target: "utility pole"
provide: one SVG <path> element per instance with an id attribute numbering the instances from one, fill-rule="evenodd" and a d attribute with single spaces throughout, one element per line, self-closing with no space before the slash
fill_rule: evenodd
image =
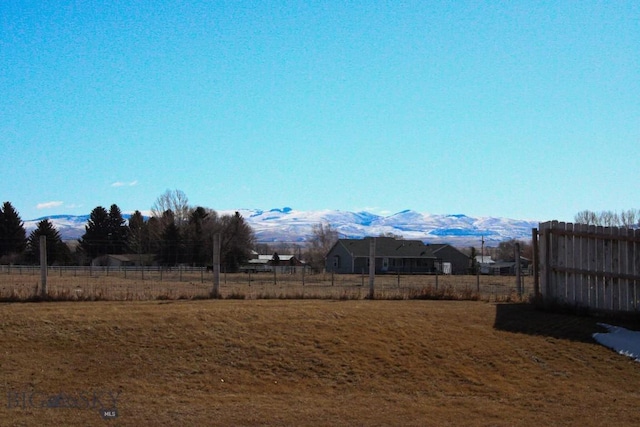
<path id="1" fill-rule="evenodd" d="M 481 236 L 481 258 L 480 263 L 478 263 L 477 275 L 476 280 L 477 293 L 479 294 L 480 290 L 480 273 L 481 275 L 482 266 L 484 263 L 484 236 Z"/>

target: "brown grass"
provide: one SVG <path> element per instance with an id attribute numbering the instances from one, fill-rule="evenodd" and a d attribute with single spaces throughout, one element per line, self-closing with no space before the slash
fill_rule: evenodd
<path id="1" fill-rule="evenodd" d="M 0 424 L 5 425 L 203 425 L 396 425 L 409 426 L 438 425 L 637 425 L 637 404 L 639 397 L 640 365 L 592 342 L 590 334 L 598 330 L 595 319 L 538 312 L 526 305 L 449 301 L 362 301 L 210 300 L 204 301 L 97 302 L 0 304 L 0 336 L 3 397 L 7 400 L 0 405 Z M 17 407 L 16 396 L 36 391 L 36 402 L 56 393 L 78 396 L 96 391 L 120 393 L 117 403 L 118 419 L 103 421 L 95 408 L 63 408 Z"/>
<path id="2" fill-rule="evenodd" d="M 47 281 L 47 287 L 51 298 L 59 300 L 121 300 L 186 299 L 207 297 L 213 289 L 212 274 L 195 271 L 188 272 L 175 269 L 169 272 L 125 272 L 117 270 L 90 269 L 80 267 L 64 269 L 50 269 Z M 222 274 L 220 288 L 222 298 L 243 299 L 363 299 L 368 296 L 369 288 L 368 276 L 357 275 L 305 274 L 239 274 Z M 375 282 L 375 296 L 381 299 L 408 299 L 415 298 L 438 299 L 480 299 L 486 301 L 516 301 L 515 276 L 469 276 L 395 275 L 376 275 Z M 37 294 L 40 284 L 39 268 L 13 267 L 9 273 L 0 272 L 0 301 L 25 300 Z M 532 277 L 524 276 L 524 296 L 534 293 Z"/>

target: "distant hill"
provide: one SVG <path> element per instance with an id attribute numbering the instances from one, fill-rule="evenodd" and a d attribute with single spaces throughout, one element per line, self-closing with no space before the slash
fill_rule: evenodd
<path id="1" fill-rule="evenodd" d="M 456 246 L 479 246 L 482 238 L 487 246 L 493 246 L 502 241 L 512 239 L 529 240 L 531 236 L 531 229 L 538 226 L 538 221 L 532 221 L 491 217 L 474 218 L 461 214 L 447 215 L 425 214 L 410 210 L 406 210 L 387 216 L 378 215 L 367 212 L 353 212 L 336 210 L 300 211 L 287 207 L 268 210 L 246 209 L 237 210 L 254 230 L 257 241 L 266 243 L 285 242 L 305 243 L 311 235 L 313 224 L 328 223 L 339 232 L 342 238 L 360 238 L 390 233 L 410 239 L 422 240 L 427 243 L 449 243 Z M 64 240 L 77 240 L 84 234 L 89 215 L 54 215 L 24 222 L 28 233 L 36 227 L 38 221 L 48 218 L 58 230 Z M 218 211 L 219 214 L 232 214 L 236 211 Z M 127 220 L 130 215 L 123 215 Z"/>

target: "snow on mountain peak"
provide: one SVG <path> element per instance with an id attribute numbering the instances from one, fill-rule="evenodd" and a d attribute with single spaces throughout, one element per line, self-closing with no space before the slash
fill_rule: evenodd
<path id="1" fill-rule="evenodd" d="M 538 227 L 538 221 L 531 221 L 489 217 L 475 218 L 460 214 L 445 215 L 425 214 L 408 209 L 386 216 L 377 215 L 366 211 L 354 212 L 337 210 L 299 211 L 287 207 L 268 210 L 250 209 L 241 209 L 229 211 L 218 211 L 220 215 L 233 214 L 238 211 L 253 229 L 258 242 L 270 243 L 283 242 L 298 242 L 303 243 L 311 237 L 313 226 L 321 223 L 330 225 L 344 238 L 359 238 L 388 234 L 399 235 L 409 239 L 421 240 L 427 243 L 447 243 L 457 246 L 478 246 L 483 237 L 486 245 L 496 245 L 502 241 L 510 239 L 529 240 L 532 228 Z M 25 227 L 28 233 L 37 227 L 37 223 L 47 217 L 59 231 L 64 240 L 77 240 L 84 234 L 89 216 L 56 215 L 25 221 Z"/>

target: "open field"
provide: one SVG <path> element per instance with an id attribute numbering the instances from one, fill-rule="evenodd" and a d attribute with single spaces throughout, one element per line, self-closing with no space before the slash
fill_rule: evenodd
<path id="1" fill-rule="evenodd" d="M 596 319 L 538 312 L 527 305 L 465 301 L 200 300 L 191 301 L 0 303 L 0 330 L 3 403 L 0 407 L 0 425 L 182 425 L 345 425 L 400 426 L 519 425 L 637 425 L 640 376 L 640 364 L 594 343 L 590 334 L 599 330 Z M 102 420 L 99 407 L 117 410 L 117 418 Z"/>
<path id="2" fill-rule="evenodd" d="M 213 274 L 202 269 L 145 270 L 135 269 L 114 269 L 79 267 L 50 267 L 48 273 L 47 288 L 51 296 L 67 299 L 131 300 L 174 299 L 188 299 L 208 296 L 213 288 Z M 254 273 L 224 274 L 220 275 L 220 291 L 223 298 L 250 299 L 284 298 L 335 299 L 364 299 L 369 293 L 369 280 L 367 275 L 293 274 Z M 431 293 L 458 299 L 481 299 L 487 301 L 510 301 L 516 298 L 516 277 L 510 276 L 396 275 L 376 275 L 375 282 L 376 297 L 386 299 L 408 299 L 426 290 Z M 1 266 L 0 271 L 0 298 L 6 300 L 27 298 L 37 293 L 41 282 L 39 267 L 14 267 Z M 533 294 L 533 281 L 531 276 L 523 276 L 524 296 Z"/>

